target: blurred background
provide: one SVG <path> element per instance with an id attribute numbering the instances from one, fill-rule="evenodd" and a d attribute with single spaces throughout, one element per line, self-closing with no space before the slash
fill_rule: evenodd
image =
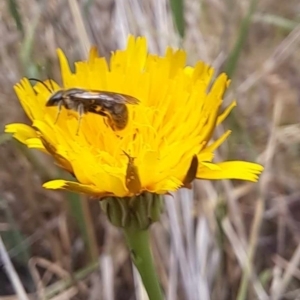
<path id="1" fill-rule="evenodd" d="M 187 51 L 189 65 L 200 59 L 214 66 L 216 73 L 226 72 L 233 81 L 225 96 L 224 107 L 237 98 L 238 105 L 222 127 L 217 129 L 216 136 L 222 134 L 223 130 L 232 129 L 233 133 L 216 155 L 216 160 L 242 159 L 259 162 L 266 168 L 258 184 L 236 181 L 196 181 L 192 190 L 182 190 L 173 197 L 165 198 L 166 208 L 161 220 L 151 228 L 153 250 L 161 283 L 167 300 L 300 299 L 300 52 L 300 2 L 296 0 L 277 1 L 273 0 L 143 0 L 47 0 L 1 0 L 0 5 L 0 232 L 2 240 L 0 244 L 0 299 L 101 299 L 108 300 L 147 299 L 140 280 L 132 266 L 120 232 L 108 223 L 97 202 L 71 193 L 44 190 L 41 186 L 44 181 L 69 176 L 56 168 L 51 159 L 42 153 L 28 149 L 3 132 L 5 124 L 14 122 L 29 124 L 12 88 L 23 76 L 43 79 L 52 78 L 61 83 L 56 48 L 62 48 L 72 63 L 77 60 L 85 59 L 90 45 L 98 45 L 100 54 L 109 59 L 111 51 L 124 47 L 129 33 L 148 37 L 149 52 L 164 54 L 166 46 L 181 47 Z M 11 261 L 27 293 L 25 298 L 14 295 L 14 287 L 6 274 L 4 263 Z"/>

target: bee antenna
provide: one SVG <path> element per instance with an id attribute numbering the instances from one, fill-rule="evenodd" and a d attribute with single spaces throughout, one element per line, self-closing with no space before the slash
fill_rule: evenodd
<path id="1" fill-rule="evenodd" d="M 52 93 L 54 89 L 51 91 L 49 87 L 41 80 L 34 78 L 28 78 L 29 81 L 35 81 L 40 83 L 51 93 Z M 52 87 L 52 82 L 51 85 Z"/>
<path id="2" fill-rule="evenodd" d="M 126 154 L 127 158 L 130 158 L 130 155 L 126 152 L 123 150 L 122 151 L 124 154 L 125 156 Z"/>
<path id="3" fill-rule="evenodd" d="M 49 80 L 52 91 L 54 91 L 54 88 L 52 80 L 49 78 L 47 79 Z"/>
<path id="4" fill-rule="evenodd" d="M 128 153 L 123 150 L 121 151 L 126 155 L 129 160 L 134 159 L 135 159 L 135 157 L 131 157 Z"/>
<path id="5" fill-rule="evenodd" d="M 53 92 L 54 90 L 54 88 L 52 80 L 50 78 L 49 73 L 47 75 L 49 83 L 50 81 L 50 86 Z"/>

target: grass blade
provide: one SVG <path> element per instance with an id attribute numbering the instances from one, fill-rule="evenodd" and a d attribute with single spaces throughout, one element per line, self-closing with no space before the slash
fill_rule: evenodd
<path id="1" fill-rule="evenodd" d="M 284 30 L 290 31 L 297 27 L 299 24 L 299 22 L 290 20 L 286 18 L 279 16 L 271 14 L 263 14 L 259 13 L 261 14 L 255 14 L 253 17 L 253 21 L 262 23 L 269 24 Z"/>
<path id="2" fill-rule="evenodd" d="M 5 244 L 7 248 L 12 249 L 16 249 L 16 253 L 14 257 L 17 261 L 22 263 L 27 264 L 30 257 L 29 248 L 24 236 L 22 234 L 18 229 L 16 225 L 17 223 L 15 219 L 9 206 L 5 204 L 4 200 L 0 198 L 0 207 L 3 209 L 6 221 L 9 225 L 9 230 L 2 232 L 1 231 L 1 235 Z"/>
<path id="3" fill-rule="evenodd" d="M 15 22 L 18 29 L 21 33 L 23 36 L 24 34 L 24 29 L 21 16 L 19 12 L 19 9 L 18 4 L 16 0 L 8 0 L 9 11 L 11 15 Z"/>
<path id="4" fill-rule="evenodd" d="M 229 56 L 226 64 L 224 72 L 230 77 L 228 78 L 232 78 L 236 69 L 239 58 L 246 40 L 248 33 L 249 27 L 251 23 L 251 19 L 254 12 L 258 1 L 256 0 L 252 0 L 249 6 L 249 8 L 247 14 L 243 20 L 242 21 L 242 25 L 241 23 L 239 34 L 234 47 Z"/>
<path id="5" fill-rule="evenodd" d="M 185 30 L 184 11 L 184 5 L 183 0 L 170 0 L 170 2 L 172 13 L 173 18 L 176 25 L 176 27 L 182 39 L 185 35 Z"/>
<path id="6" fill-rule="evenodd" d="M 16 294 L 20 300 L 29 300 L 26 293 L 24 288 L 17 273 L 16 272 L 12 263 L 6 250 L 3 242 L 0 235 L 0 251 L 1 263 L 4 267 L 11 282 L 15 290 Z"/>
<path id="7" fill-rule="evenodd" d="M 88 199 L 82 197 L 82 196 L 72 193 L 68 193 L 68 201 L 70 209 L 72 215 L 75 219 L 80 229 L 81 235 L 88 250 L 91 262 L 97 261 L 98 257 L 98 253 L 96 240 L 95 236 L 94 227 L 91 216 Z"/>

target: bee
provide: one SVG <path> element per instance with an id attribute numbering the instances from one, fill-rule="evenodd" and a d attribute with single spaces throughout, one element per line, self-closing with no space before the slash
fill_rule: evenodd
<path id="1" fill-rule="evenodd" d="M 30 80 L 34 80 L 41 83 L 52 93 L 46 103 L 47 107 L 57 106 L 58 110 L 55 122 L 56 123 L 61 112 L 62 107 L 67 108 L 65 109 L 76 111 L 78 114 L 78 126 L 76 134 L 78 134 L 81 120 L 84 114 L 89 113 L 97 114 L 107 118 L 108 125 L 115 131 L 124 129 L 128 122 L 128 115 L 129 117 L 128 109 L 126 105 L 129 104 L 135 105 L 139 103 L 138 99 L 129 95 L 107 91 L 93 90 L 78 88 L 62 89 L 53 93 L 44 82 L 36 79 L 28 79 Z"/>

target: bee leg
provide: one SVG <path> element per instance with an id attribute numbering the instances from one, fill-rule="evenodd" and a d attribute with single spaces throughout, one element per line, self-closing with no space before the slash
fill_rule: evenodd
<path id="1" fill-rule="evenodd" d="M 110 127 L 107 120 L 107 119 L 106 115 L 105 117 L 103 117 L 104 124 L 108 127 Z"/>
<path id="2" fill-rule="evenodd" d="M 80 134 L 79 133 L 80 126 L 82 118 L 84 114 L 84 108 L 83 104 L 79 104 L 78 107 L 77 111 L 78 115 L 78 124 L 76 132 L 76 135 Z"/>
<path id="3" fill-rule="evenodd" d="M 58 109 L 56 117 L 54 123 L 55 125 L 57 123 L 59 116 L 60 115 L 63 103 L 61 100 L 58 104 Z"/>

